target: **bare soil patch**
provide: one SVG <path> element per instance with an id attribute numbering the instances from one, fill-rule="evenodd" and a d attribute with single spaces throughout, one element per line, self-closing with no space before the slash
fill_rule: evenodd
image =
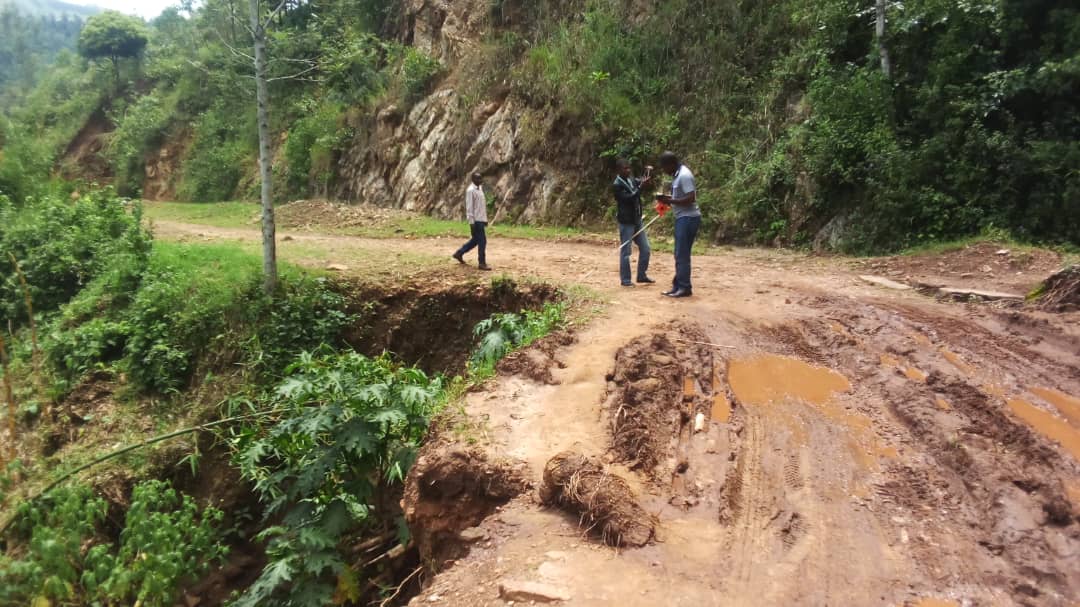
<path id="1" fill-rule="evenodd" d="M 917 286 L 921 285 L 944 286 L 1011 292 L 1023 295 L 1029 293 L 1049 274 L 1061 267 L 1061 256 L 1051 251 L 1040 249 L 1012 249 L 1008 245 L 986 242 L 981 242 L 947 252 L 896 256 L 861 261 L 856 264 L 867 271 Z"/>
<path id="2" fill-rule="evenodd" d="M 339 230 L 345 228 L 359 227 L 376 229 L 388 227 L 399 220 L 413 218 L 418 215 L 407 211 L 366 205 L 352 205 L 332 202 L 327 200 L 314 199 L 293 201 L 279 206 L 275 209 L 276 218 L 280 227 L 287 228 L 313 230 L 318 229 Z"/>

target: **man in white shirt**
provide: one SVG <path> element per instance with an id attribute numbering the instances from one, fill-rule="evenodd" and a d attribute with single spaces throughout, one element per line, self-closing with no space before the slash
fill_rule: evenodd
<path id="1" fill-rule="evenodd" d="M 673 177 L 671 194 L 662 197 L 663 201 L 672 206 L 675 219 L 674 233 L 676 274 L 671 290 L 662 295 L 674 298 L 683 298 L 692 296 L 691 269 L 691 258 L 692 248 L 701 224 L 701 212 L 697 202 L 695 178 L 689 168 L 684 165 L 673 152 L 664 152 L 661 156 L 659 162 L 661 169 Z"/>
<path id="2" fill-rule="evenodd" d="M 471 239 L 451 256 L 460 263 L 465 264 L 463 256 L 474 248 L 478 248 L 478 255 L 479 269 L 487 271 L 492 269 L 486 264 L 486 250 L 487 202 L 483 189 L 482 176 L 476 172 L 472 176 L 472 183 L 468 188 L 466 194 L 466 215 L 471 231 Z"/>

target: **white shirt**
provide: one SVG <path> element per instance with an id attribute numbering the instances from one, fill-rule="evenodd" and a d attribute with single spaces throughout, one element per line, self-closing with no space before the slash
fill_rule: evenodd
<path id="1" fill-rule="evenodd" d="M 467 221 L 470 225 L 477 222 L 482 222 L 487 223 L 486 200 L 482 186 L 471 184 L 468 189 L 466 195 L 466 213 Z"/>

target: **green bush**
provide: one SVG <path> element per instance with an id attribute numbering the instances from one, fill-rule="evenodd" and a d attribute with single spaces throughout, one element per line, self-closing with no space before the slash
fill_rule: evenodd
<path id="1" fill-rule="evenodd" d="M 46 327 L 43 348 L 50 363 L 64 380 L 72 381 L 96 367 L 121 363 L 136 388 L 165 394 L 183 388 L 201 362 L 213 369 L 240 363 L 257 375 L 276 377 L 300 351 L 335 342 L 351 319 L 344 311 L 346 302 L 324 279 L 304 277 L 286 269 L 280 293 L 274 298 L 265 297 L 261 284 L 261 263 L 257 256 L 232 246 L 157 243 L 144 266 L 119 263 L 85 287 Z"/>
<path id="2" fill-rule="evenodd" d="M 445 395 L 442 380 L 428 377 L 419 369 L 399 366 L 385 357 L 372 359 L 353 352 L 342 353 L 322 352 L 302 354 L 263 406 L 279 412 L 272 422 L 240 429 L 234 439 L 237 463 L 246 479 L 253 483 L 266 507 L 266 516 L 282 523 L 262 532 L 261 537 L 268 540 L 269 562 L 261 575 L 236 604 L 241 606 L 273 604 L 322 605 L 330 603 L 337 576 L 347 568 L 338 546 L 345 532 L 373 524 L 380 517 L 384 520 L 393 513 L 380 512 L 377 504 L 387 503 L 378 497 L 388 484 L 402 483 L 429 422 Z"/>
<path id="3" fill-rule="evenodd" d="M 296 105 L 295 112 L 301 116 L 289 129 L 284 152 L 287 168 L 286 188 L 290 194 L 302 196 L 312 193 L 325 195 L 333 178 L 336 158 L 353 134 L 344 124 L 344 111 L 342 107 L 328 102 L 319 102 L 310 98 L 304 98 Z"/>
<path id="4" fill-rule="evenodd" d="M 12 258 L 17 261 L 27 282 L 36 314 L 48 314 L 67 302 L 89 283 L 119 264 L 142 265 L 149 254 L 151 237 L 141 224 L 141 206 L 118 198 L 108 190 L 88 193 L 73 203 L 53 196 L 28 202 L 20 210 L 9 204 L 0 204 L 0 222 L 5 228 L 0 234 L 0 310 L 0 323 L 24 321 L 27 317 L 24 295 Z"/>
<path id="5" fill-rule="evenodd" d="M 124 195 L 138 195 L 141 191 L 147 152 L 162 141 L 171 118 L 161 98 L 152 93 L 138 99 L 120 113 L 115 113 L 111 118 L 117 126 L 108 142 L 108 155 L 115 173 L 114 185 Z"/>
<path id="6" fill-rule="evenodd" d="M 108 511 L 107 503 L 84 487 L 61 488 L 32 504 L 23 504 L 16 514 L 15 539 L 8 552 L 0 557 L 0 603 L 26 605 L 56 602 L 67 605 L 135 604 L 160 607 L 172 605 L 179 596 L 181 582 L 194 579 L 227 553 L 217 529 L 223 517 L 222 512 L 211 507 L 200 510 L 190 497 L 180 495 L 165 482 L 147 481 L 135 486 L 118 542 L 105 540 L 101 529 Z"/>
<path id="7" fill-rule="evenodd" d="M 235 195 L 241 180 L 253 163 L 257 148 L 255 141 L 252 137 L 253 131 L 243 117 L 253 112 L 217 101 L 196 120 L 192 144 L 185 158 L 182 169 L 182 177 L 178 191 L 180 197 L 188 201 L 211 202 L 227 200 Z"/>
<path id="8" fill-rule="evenodd" d="M 434 80 L 442 73 L 443 67 L 439 61 L 414 47 L 408 46 L 401 50 L 400 78 L 402 83 L 404 99 L 409 103 L 416 103 L 429 93 Z"/>
<path id="9" fill-rule="evenodd" d="M 541 311 L 523 311 L 519 314 L 509 313 L 496 314 L 477 324 L 473 331 L 479 342 L 470 359 L 470 371 L 480 377 L 491 376 L 498 361 L 514 350 L 527 346 L 542 337 L 547 335 L 563 323 L 565 316 L 565 307 L 561 304 L 547 303 Z"/>

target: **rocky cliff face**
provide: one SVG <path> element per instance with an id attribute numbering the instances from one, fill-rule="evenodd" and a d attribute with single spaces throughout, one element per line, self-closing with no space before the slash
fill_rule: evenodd
<path id="1" fill-rule="evenodd" d="M 400 38 L 441 61 L 447 72 L 431 94 L 410 108 L 387 105 L 359 129 L 350 149 L 340 160 L 338 198 L 409 209 L 448 218 L 463 217 L 464 192 L 472 172 L 484 174 L 489 194 L 496 195 L 496 220 L 541 221 L 571 221 L 582 213 L 582 205 L 572 193 L 579 189 L 582 165 L 595 164 L 588 150 L 573 147 L 557 137 L 559 125 L 503 88 L 481 101 L 468 104 L 461 91 L 469 81 L 469 55 L 478 52 L 480 41 L 491 24 L 489 0 L 406 0 Z M 537 146 L 537 142 L 550 141 L 550 145 Z"/>

